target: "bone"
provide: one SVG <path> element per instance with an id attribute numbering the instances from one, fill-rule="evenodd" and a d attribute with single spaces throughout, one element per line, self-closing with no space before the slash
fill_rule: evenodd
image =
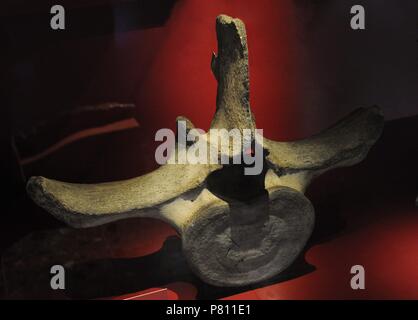
<path id="1" fill-rule="evenodd" d="M 332 127 L 312 137 L 292 142 L 276 142 L 259 135 L 255 130 L 255 121 L 250 109 L 247 37 L 244 24 L 241 20 L 222 15 L 216 18 L 218 53 L 212 55 L 211 68 L 218 82 L 215 114 L 210 129 L 253 129 L 255 142 L 264 145 L 264 171 L 256 176 L 244 176 L 243 165 L 195 164 L 194 158 L 183 164 L 171 164 L 177 152 L 173 153 L 167 163 L 149 174 L 129 180 L 90 185 L 67 183 L 40 177 L 32 177 L 27 184 L 27 192 L 35 202 L 53 215 L 71 226 L 79 228 L 96 226 L 117 220 L 135 217 L 149 217 L 163 220 L 172 225 L 182 238 L 183 252 L 190 266 L 202 280 L 216 286 L 243 286 L 265 280 L 285 270 L 301 253 L 312 232 L 314 224 L 314 208 L 303 193 L 313 178 L 328 170 L 339 167 L 353 165 L 364 159 L 372 146 L 379 137 L 383 126 L 383 117 L 377 107 L 359 109 Z M 186 151 L 202 143 L 217 149 L 218 156 L 234 157 L 231 149 L 226 151 L 210 140 L 209 133 L 200 133 L 197 142 L 184 145 L 176 144 L 175 151 Z M 186 133 L 194 128 L 192 122 L 184 117 L 178 117 L 177 122 L 184 120 Z"/>
<path id="2" fill-rule="evenodd" d="M 286 176 L 293 175 L 297 176 L 300 183 L 297 189 L 303 192 L 313 178 L 333 168 L 349 166 L 356 164 L 365 158 L 369 150 L 380 136 L 383 128 L 383 116 L 379 108 L 377 106 L 368 108 L 359 108 L 328 129 L 318 134 L 303 140 L 291 142 L 277 142 L 264 138 L 264 146 L 269 154 L 266 158 L 268 165 L 276 172 L 278 176 Z"/>
<path id="3" fill-rule="evenodd" d="M 218 55 L 213 54 L 211 65 L 212 70 L 218 82 L 217 98 L 216 105 L 217 105 L 216 112 L 211 124 L 211 128 L 223 128 L 229 130 L 236 128 L 241 129 L 254 129 L 255 125 L 249 102 L 249 78 L 247 37 L 244 23 L 239 19 L 234 19 L 225 15 L 219 15 L 216 20 L 216 28 L 218 44 Z"/>
<path id="4" fill-rule="evenodd" d="M 27 186 L 27 192 L 35 202 L 60 220 L 75 228 L 83 228 L 95 226 L 126 218 L 141 217 L 165 218 L 159 215 L 160 207 L 180 196 L 196 189 L 202 188 L 204 182 L 209 173 L 218 167 L 214 165 L 167 164 L 146 175 L 127 180 L 96 184 L 82 184 L 68 183 L 40 177 L 30 177 Z"/>
<path id="5" fill-rule="evenodd" d="M 241 286 L 268 279 L 286 269 L 297 257 L 305 245 L 311 234 L 314 224 L 314 210 L 310 202 L 302 193 L 287 187 L 270 188 L 266 197 L 259 197 L 248 203 L 232 203 L 227 204 L 218 201 L 214 205 L 208 206 L 194 215 L 192 220 L 183 231 L 182 235 L 183 251 L 193 270 L 198 276 L 206 282 L 216 286 Z M 239 218 L 244 214 L 257 215 L 257 222 L 248 224 L 241 224 L 233 220 L 237 213 Z"/>

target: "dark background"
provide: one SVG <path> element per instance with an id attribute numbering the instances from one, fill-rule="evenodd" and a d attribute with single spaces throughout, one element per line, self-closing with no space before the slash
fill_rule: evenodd
<path id="1" fill-rule="evenodd" d="M 132 114 L 140 126 L 93 136 L 71 143 L 39 160 L 23 165 L 13 152 L 11 166 L 2 170 L 13 175 L 12 210 L 3 211 L 0 229 L 0 253 L 15 245 L 6 258 L 15 263 L 4 264 L 16 279 L 9 279 L 9 288 L 14 283 L 17 297 L 26 296 L 30 287 L 35 297 L 38 293 L 30 280 L 24 287 L 19 285 L 26 271 L 29 280 L 44 256 L 53 259 L 61 254 L 68 259 L 91 259 L 109 257 L 109 246 L 113 257 L 137 257 L 155 252 L 158 256 L 165 251 L 158 251 L 166 237 L 175 233 L 168 225 L 147 220 L 127 221 L 89 230 L 66 231 L 67 235 L 54 232 L 63 225 L 31 202 L 25 194 L 24 184 L 27 177 L 35 174 L 72 182 L 99 182 L 134 177 L 155 168 L 153 138 L 156 130 L 165 127 L 174 128 L 176 115 L 186 115 L 198 127 L 207 129 L 215 109 L 216 82 L 209 68 L 211 52 L 216 50 L 215 17 L 221 13 L 241 18 L 246 24 L 249 44 L 251 105 L 259 127 L 268 138 L 283 140 L 306 137 L 330 125 L 357 107 L 380 105 L 388 121 L 383 136 L 364 163 L 352 168 L 342 169 L 318 179 L 307 192 L 316 209 L 317 225 L 306 255 L 319 270 L 292 282 L 262 291 L 257 298 L 343 297 L 412 297 L 416 292 L 416 250 L 418 243 L 414 239 L 417 223 L 414 201 L 418 187 L 417 171 L 418 57 L 417 28 L 418 2 L 413 0 L 394 1 L 300 0 L 267 1 L 233 0 L 92 0 L 86 1 L 62 0 L 67 16 L 67 31 L 52 31 L 49 27 L 51 1 L 4 0 L 0 5 L 2 90 L 4 94 L 2 125 L 2 139 L 9 147 L 11 135 L 25 147 L 39 142 L 39 123 L 56 123 L 56 116 L 82 106 L 114 101 L 135 103 Z M 361 263 L 374 270 L 370 291 L 362 293 L 354 292 L 338 280 L 349 276 L 346 269 L 354 262 Z M 85 122 L 86 116 L 63 117 L 47 134 L 53 141 Z M 350 7 L 360 3 L 366 8 L 366 30 L 355 31 L 350 28 Z M 121 272 L 120 279 L 133 286 L 126 291 L 104 282 L 115 295 L 142 289 Z M 49 229 L 66 246 L 59 249 L 47 238 L 40 236 Z M 97 234 L 103 235 L 102 243 L 89 245 Z M 106 268 L 98 277 L 97 284 L 109 275 Z M 391 278 L 394 263 L 401 279 Z M 12 253 L 17 248 L 24 249 L 21 256 Z M 254 297 L 250 290 L 242 295 Z M 102 296 L 94 291 L 91 297 Z"/>
<path id="2" fill-rule="evenodd" d="M 418 3 L 413 0 L 364 1 L 302 0 L 261 1 L 225 0 L 200 1 L 192 0 L 125 0 L 59 1 L 67 10 L 67 31 L 53 31 L 49 29 L 49 8 L 56 2 L 44 0 L 35 1 L 2 1 L 0 14 L 6 35 L 6 60 L 13 128 L 17 131 L 26 130 L 36 122 L 50 118 L 58 111 L 70 109 L 82 105 L 111 101 L 134 102 L 137 106 L 137 119 L 152 130 L 163 127 L 173 127 L 175 117 L 180 114 L 187 116 L 199 127 L 206 129 L 215 107 L 216 83 L 209 69 L 211 51 L 216 51 L 215 17 L 222 12 L 243 19 L 247 27 L 250 54 L 251 102 L 259 127 L 264 129 L 267 137 L 289 139 L 308 135 L 321 129 L 357 107 L 376 104 L 382 107 L 388 120 L 417 114 L 418 62 L 417 27 Z M 350 7 L 355 4 L 362 4 L 366 11 L 366 30 L 355 31 L 350 28 Z"/>

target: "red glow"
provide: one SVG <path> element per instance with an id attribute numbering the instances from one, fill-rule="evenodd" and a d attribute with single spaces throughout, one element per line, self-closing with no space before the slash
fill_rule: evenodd
<path id="1" fill-rule="evenodd" d="M 306 260 L 317 268 L 314 272 L 292 280 L 232 296 L 227 299 L 418 299 L 418 293 L 418 254 L 418 238 L 416 232 L 418 225 L 418 216 L 413 208 L 408 214 L 404 212 L 399 216 L 391 214 L 356 232 L 348 233 L 330 242 L 315 246 L 306 253 Z M 356 264 L 364 265 L 365 271 L 365 279 L 366 290 L 352 290 L 350 286 L 350 267 Z M 385 214 L 384 209 L 380 208 L 379 214 Z"/>
<path id="2" fill-rule="evenodd" d="M 289 116 L 297 111 L 297 97 L 296 93 L 297 73 L 292 57 L 297 50 L 295 38 L 294 15 L 292 11 L 291 1 L 218 1 L 181 1 L 176 7 L 167 25 L 154 33 L 154 37 L 148 40 L 160 43 L 149 63 L 147 71 L 135 97 L 139 107 L 140 119 L 152 120 L 152 125 L 159 127 L 174 127 L 174 118 L 180 114 L 190 118 L 199 128 L 207 128 L 215 110 L 216 82 L 210 70 L 210 54 L 217 49 L 215 27 L 215 17 L 222 12 L 240 18 L 246 23 L 249 46 L 251 89 L 250 99 L 259 127 L 264 129 L 265 134 L 273 138 L 289 138 L 297 133 L 297 128 L 290 125 Z M 138 73 L 143 72 L 138 68 Z"/>

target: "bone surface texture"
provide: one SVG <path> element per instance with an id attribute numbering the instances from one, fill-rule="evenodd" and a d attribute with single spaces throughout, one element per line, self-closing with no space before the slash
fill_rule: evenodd
<path id="1" fill-rule="evenodd" d="M 136 217 L 148 217 L 165 220 L 177 230 L 182 239 L 183 251 L 192 269 L 203 281 L 218 286 L 241 286 L 265 280 L 285 270 L 301 253 L 314 228 L 314 208 L 303 193 L 311 180 L 329 169 L 353 165 L 363 160 L 371 147 L 379 137 L 383 126 L 383 118 L 378 107 L 358 109 L 333 126 L 314 136 L 300 141 L 286 142 L 272 141 L 257 134 L 255 120 L 250 107 L 247 37 L 244 22 L 221 14 L 216 20 L 218 47 L 217 54 L 212 55 L 211 68 L 218 83 L 216 110 L 210 128 L 223 129 L 250 129 L 254 131 L 254 143 L 263 143 L 264 170 L 256 176 L 243 175 L 243 165 L 199 164 L 166 164 L 151 173 L 128 180 L 97 184 L 78 184 L 62 182 L 42 177 L 32 177 L 27 184 L 27 192 L 35 202 L 57 218 L 74 227 L 82 228 L 95 226 L 121 219 Z M 213 144 L 208 133 L 202 133 L 197 143 Z M 192 122 L 181 116 L 187 123 L 187 131 L 194 127 Z M 176 144 L 177 151 L 193 146 Z M 234 153 L 227 149 L 225 156 L 232 157 Z"/>

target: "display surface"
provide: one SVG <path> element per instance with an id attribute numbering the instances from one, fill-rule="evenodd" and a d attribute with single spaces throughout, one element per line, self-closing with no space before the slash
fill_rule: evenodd
<path id="1" fill-rule="evenodd" d="M 293 142 L 277 142 L 266 139 L 258 133 L 249 103 L 248 48 L 244 22 L 221 14 L 216 20 L 218 43 L 218 55 L 212 58 L 212 70 L 218 82 L 218 91 L 216 113 L 209 129 L 250 130 L 253 142 L 248 145 L 263 149 L 267 168 L 256 175 L 244 176 L 244 166 L 233 164 L 228 166 L 212 165 L 208 159 L 201 164 L 195 159 L 189 159 L 187 164 L 168 163 L 154 172 L 131 180 L 91 185 L 70 184 L 35 176 L 29 180 L 27 190 L 35 201 L 58 218 L 75 227 L 89 227 L 125 218 L 140 217 L 159 218 L 171 224 L 182 236 L 183 250 L 193 270 L 206 282 L 220 286 L 235 286 L 246 285 L 267 279 L 283 271 L 298 257 L 312 232 L 314 224 L 314 209 L 303 193 L 307 186 L 314 177 L 330 169 L 354 164 L 362 160 L 380 135 L 383 125 L 383 118 L 376 107 L 358 110 L 339 123 L 324 132 L 309 139 Z M 211 134 L 202 134 L 197 137 L 198 141 L 190 145 L 177 143 L 171 157 L 176 157 L 184 149 L 195 148 L 199 150 L 198 144 L 209 145 L 208 150 L 215 149 L 217 157 L 235 158 L 245 149 L 243 139 L 226 149 L 211 140 Z M 193 130 L 193 124 L 182 116 L 186 125 L 185 130 Z"/>
<path id="2" fill-rule="evenodd" d="M 236 301 L 242 299 L 272 300 L 301 299 L 418 299 L 418 107 L 418 51 L 416 32 L 418 5 L 417 0 L 338 0 L 80 0 L 3 0 L 0 6 L 1 59 L 5 117 L 1 116 L 4 148 L 11 151 L 12 161 L 3 162 L 2 172 L 12 177 L 11 185 L 4 180 L 11 204 L 1 210 L 0 237 L 0 299 L 224 300 L 220 301 L 180 301 L 134 304 L 137 311 L 166 319 L 174 315 L 200 317 L 265 318 L 258 311 L 267 311 L 267 318 L 288 304 L 294 317 L 301 310 L 313 311 L 303 303 Z M 359 310 L 351 303 L 349 309 L 358 314 Z M 126 311 L 130 304 L 118 304 Z"/>

